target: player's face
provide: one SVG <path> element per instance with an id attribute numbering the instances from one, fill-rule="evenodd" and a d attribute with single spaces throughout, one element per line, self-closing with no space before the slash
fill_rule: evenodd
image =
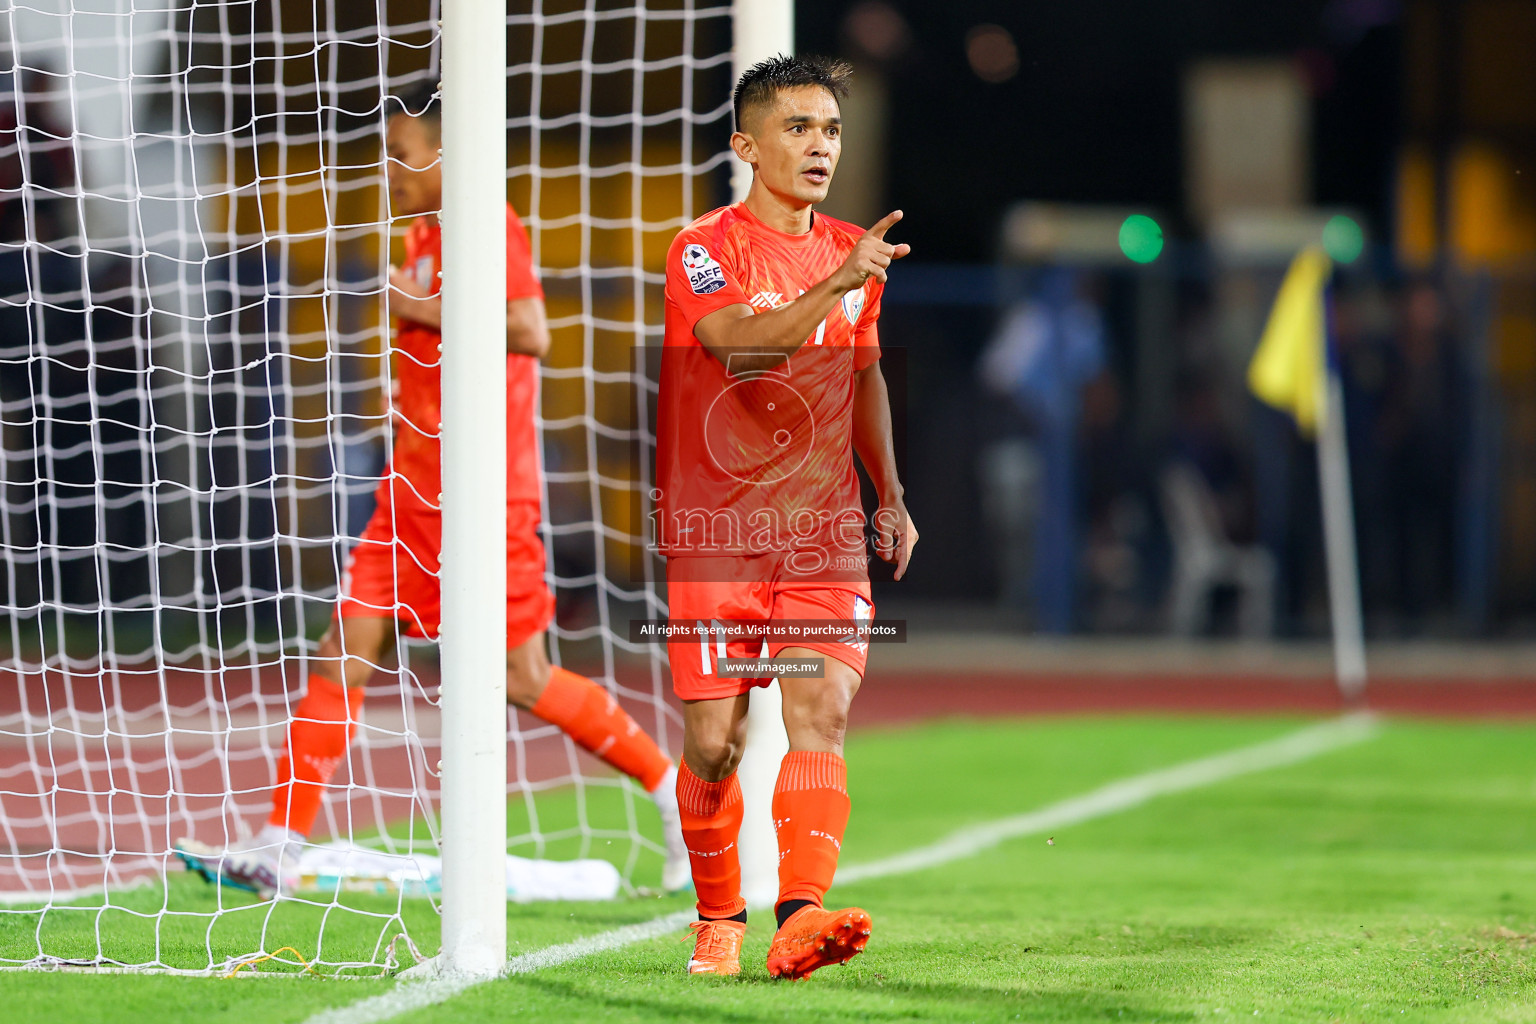
<path id="1" fill-rule="evenodd" d="M 386 133 L 387 169 L 391 206 L 395 214 L 408 216 L 434 212 L 440 209 L 442 184 L 440 160 L 434 126 L 417 117 L 397 113 L 388 120 Z"/>
<path id="2" fill-rule="evenodd" d="M 779 91 L 771 104 L 759 112 L 750 136 L 749 159 L 755 166 L 759 182 L 775 195 L 803 204 L 818 203 L 825 199 L 840 155 L 841 143 L 841 121 L 839 103 L 828 90 L 819 86 L 804 86 Z"/>

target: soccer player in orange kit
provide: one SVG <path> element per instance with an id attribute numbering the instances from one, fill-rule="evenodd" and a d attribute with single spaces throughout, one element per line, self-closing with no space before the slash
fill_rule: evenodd
<path id="1" fill-rule="evenodd" d="M 697 623 L 699 635 L 668 638 L 675 692 L 684 702 L 684 751 L 678 771 L 678 800 L 698 898 L 691 973 L 736 974 L 746 922 L 737 844 L 743 809 L 736 771 L 743 749 L 749 692 L 772 677 L 722 678 L 717 657 L 757 656 L 765 644 L 772 658 L 822 658 L 822 677 L 780 676 L 790 751 L 783 760 L 772 807 L 780 852 L 776 931 L 766 965 L 774 977 L 799 978 L 857 955 L 869 938 L 871 917 L 860 908 L 824 909 L 850 810 L 842 751 L 847 712 L 864 673 L 868 641 L 853 627 L 873 616 L 855 452 L 871 478 L 879 503 L 874 525 L 875 551 L 903 574 L 917 535 L 904 504 L 893 451 L 890 412 L 876 329 L 888 267 L 910 249 L 883 239 L 902 214 L 894 211 L 868 231 L 812 212 L 827 195 L 840 153 L 840 103 L 851 71 L 841 62 L 780 56 L 749 69 L 735 88 L 733 150 L 755 172 L 747 199 L 705 215 L 678 233 L 667 256 L 665 342 L 658 407 L 658 548 L 666 557 L 671 622 Z M 772 623 L 844 623 L 844 633 L 800 642 L 771 630 Z M 713 631 L 726 621 L 763 626 L 760 632 L 727 640 Z"/>
<path id="2" fill-rule="evenodd" d="M 440 111 L 435 94 L 425 89 L 403 99 L 403 111 L 388 118 L 386 139 L 392 213 L 416 217 L 405 236 L 405 266 L 390 268 L 391 310 L 400 320 L 394 346 L 399 399 L 393 464 L 377 490 L 377 505 L 349 565 L 343 599 L 321 643 L 306 690 L 289 723 L 287 749 L 279 764 L 270 819 L 254 841 L 225 851 L 209 851 L 187 842 L 184 859 L 207 878 L 270 897 L 297 865 L 293 844 L 311 832 L 327 784 L 348 751 L 367 681 L 392 644 L 399 624 L 408 634 L 434 638 L 439 630 L 440 592 L 437 575 L 441 542 L 440 402 L 441 300 L 438 290 L 442 238 L 436 212 L 441 208 Z M 662 886 L 672 891 L 688 884 L 688 861 L 679 830 L 673 763 L 602 687 L 547 660 L 545 631 L 554 614 L 554 600 L 544 581 L 545 552 L 535 530 L 540 519 L 539 460 L 534 418 L 538 395 L 538 363 L 550 347 L 541 287 L 533 271 L 529 240 L 510 204 L 506 216 L 507 272 L 507 700 L 565 731 L 579 745 L 635 779 L 652 795 L 663 821 L 667 850 Z"/>

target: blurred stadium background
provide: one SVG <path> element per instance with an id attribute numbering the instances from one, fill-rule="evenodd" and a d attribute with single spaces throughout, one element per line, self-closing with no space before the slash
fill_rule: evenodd
<path id="1" fill-rule="evenodd" d="M 1242 9 L 1203 0 L 1029 8 L 1012 4 L 831 0 L 797 5 L 798 48 L 841 55 L 857 67 L 847 146 L 828 212 L 865 224 L 899 205 L 914 255 L 902 266 L 882 335 L 905 369 L 904 459 L 924 548 L 904 586 L 883 589 L 880 612 L 928 629 L 1053 636 L 1327 639 L 1327 599 L 1313 446 L 1247 392 L 1243 377 L 1285 266 L 1301 245 L 1325 241 L 1337 262 L 1334 328 L 1345 382 L 1364 618 L 1371 641 L 1520 641 L 1536 630 L 1536 74 L 1527 56 L 1536 37 L 1536 9 L 1506 0 L 1325 0 Z M 266 166 L 234 169 L 238 181 L 286 179 L 281 212 L 259 187 L 238 190 L 223 213 L 241 240 L 281 213 L 291 294 L 280 301 L 294 345 L 320 348 L 328 329 L 354 341 L 339 369 L 351 439 L 335 454 L 323 442 L 299 447 L 323 480 L 336 464 L 346 473 L 336 534 L 361 528 L 382 449 L 377 303 L 348 291 L 376 270 L 379 236 L 365 227 L 325 236 L 320 147 L 270 146 Z M 675 216 L 692 186 L 700 210 L 727 197 L 728 166 L 694 181 L 546 173 L 629 143 L 627 126 L 567 127 L 512 134 L 510 195 L 533 224 L 556 318 L 577 309 L 585 287 L 616 323 L 633 318 L 635 298 L 622 280 L 579 280 L 559 268 L 660 264 L 664 233 L 587 229 L 560 216 L 581 203 L 627 216 L 633 188 L 647 217 Z M 31 180 L 59 196 L 35 202 L 39 230 L 70 234 L 80 209 L 56 81 L 32 72 L 6 86 L 30 90 Z M 147 587 L 148 561 L 118 560 L 104 584 L 88 560 L 5 577 L 13 607 L 46 597 L 88 607 L 102 586 L 124 593 Z M 366 221 L 380 200 L 367 167 L 347 172 L 345 131 L 326 177 L 342 220 Z M 79 406 L 90 387 L 110 414 L 115 376 L 72 371 L 66 356 L 44 385 L 53 408 Z M 48 444 L 60 489 L 90 488 L 96 470 L 63 416 Z M 701 117 L 687 141 L 672 126 L 648 136 L 647 146 L 713 151 L 724 123 Z M 231 496 L 217 515 L 250 531 L 305 528 Z M 93 336 L 127 330 L 125 289 L 99 288 Z M 63 302 L 47 311 L 49 342 L 68 352 L 86 319 Z M 95 538 L 94 512 L 63 502 L 58 542 Z M 578 104 L 579 76 L 551 76 L 539 100 L 546 112 Z M 581 58 L 582 33 L 552 29 L 539 40 L 547 61 Z M 621 75 L 591 80 L 593 110 L 628 110 Z M 301 576 L 317 592 L 334 587 L 333 552 L 311 549 Z M 21 417 L 7 418 L 9 484 L 26 486 Z M 204 411 L 204 425 L 258 421 L 263 413 L 226 399 Z M 43 255 L 41 286 L 67 289 L 72 257 Z M 696 53 L 726 45 L 723 18 L 697 22 Z M 557 332 L 554 366 L 581 359 L 581 329 Z M 324 367 L 314 360 L 314 381 L 295 380 L 295 410 L 325 392 Z M 631 338 L 598 323 L 589 349 L 603 359 Z M 1233 571 L 1209 576 L 1180 573 L 1215 547 Z M 29 390 L 24 373 L 7 373 L 2 399 L 19 409 Z M 266 257 L 250 251 L 229 260 L 234 286 Z M 21 202 L 2 204 L 5 238 L 21 238 Z M 695 74 L 698 91 L 728 87 L 726 67 Z M 547 419 L 580 401 L 547 384 Z M 292 28 L 311 15 L 308 3 L 285 3 L 277 16 Z M 582 444 L 550 436 L 551 465 Z M 655 103 L 684 103 L 682 78 L 671 96 L 651 85 Z M 244 362 L 234 313 L 228 366 Z M 25 268 L 10 256 L 3 273 L 24 289 Z M 1135 215 L 1148 233 L 1147 245 L 1121 229 Z M 14 306 L 2 336 L 26 337 Z M 328 500 L 294 505 L 328 521 Z M 336 293 L 302 295 L 329 273 Z"/>
<path id="2" fill-rule="evenodd" d="M 1536 622 L 1536 170 L 1535 8 L 1521 3 L 1358 0 L 1236 6 L 1195 1 L 1055 6 L 877 1 L 800 5 L 800 46 L 845 54 L 860 70 L 853 123 L 872 116 L 884 131 L 850 137 L 834 212 L 866 222 L 890 205 L 907 210 L 902 236 L 915 246 L 882 328 L 885 343 L 909 349 L 908 480 L 925 551 L 881 612 L 911 600 L 913 620 L 1053 635 L 1251 635 L 1288 641 L 1328 635 L 1315 455 L 1286 419 L 1249 395 L 1244 376 L 1285 266 L 1303 243 L 1327 243 L 1337 262 L 1335 329 L 1346 393 L 1364 613 L 1371 640 L 1528 639 Z M 1197 608 L 1175 611 L 1169 594 L 1184 557 L 1205 543 L 1231 544 L 1271 560 L 1270 612 L 1244 620 L 1238 580 L 1209 588 Z M 1154 218 L 1167 240 L 1154 259 L 1135 263 L 1118 245 L 1120 223 L 1136 212 Z M 1179 516 L 1181 487 L 1201 491 L 1216 515 L 1202 521 Z"/>

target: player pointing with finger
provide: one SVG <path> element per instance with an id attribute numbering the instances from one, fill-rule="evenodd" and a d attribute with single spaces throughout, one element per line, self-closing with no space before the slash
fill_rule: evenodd
<path id="1" fill-rule="evenodd" d="M 780 677 L 790 751 L 783 760 L 772 805 L 779 849 L 778 929 L 767 957 L 770 975 L 795 979 L 858 954 L 870 935 L 870 916 L 859 908 L 824 909 L 849 815 L 843 738 L 848 708 L 864 674 L 868 640 L 857 628 L 874 616 L 867 567 L 866 524 L 853 457 L 865 465 L 880 503 L 872 524 L 876 551 L 903 575 L 917 536 L 905 507 L 893 453 L 890 411 L 876 328 L 889 268 L 911 250 L 886 238 L 903 214 L 897 210 L 866 230 L 812 212 L 827 195 L 841 147 L 840 97 L 846 95 L 849 68 L 823 59 L 779 57 L 751 68 L 736 85 L 734 152 L 755 171 L 746 200 L 712 212 L 680 231 L 668 253 L 666 286 L 666 335 L 658 410 L 657 543 L 668 559 L 668 597 L 672 621 L 698 624 L 697 634 L 668 642 L 674 689 L 684 703 L 684 755 L 678 770 L 678 798 L 699 901 L 691 973 L 737 974 L 746 921 L 737 846 L 743 806 L 736 771 L 742 752 L 749 692 L 772 681 L 772 673 L 730 671 L 727 658 L 812 658 L 824 663 L 819 677 Z M 831 634 L 795 641 L 775 625 L 809 621 L 838 624 Z"/>

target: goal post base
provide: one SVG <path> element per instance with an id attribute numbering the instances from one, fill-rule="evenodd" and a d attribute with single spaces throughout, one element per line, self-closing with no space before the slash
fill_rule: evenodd
<path id="1" fill-rule="evenodd" d="M 433 982 L 455 982 L 470 983 L 494 980 L 507 974 L 507 963 L 504 959 L 487 957 L 474 958 L 462 948 L 451 964 L 442 954 L 430 957 L 393 975 L 397 981 L 410 983 Z"/>

